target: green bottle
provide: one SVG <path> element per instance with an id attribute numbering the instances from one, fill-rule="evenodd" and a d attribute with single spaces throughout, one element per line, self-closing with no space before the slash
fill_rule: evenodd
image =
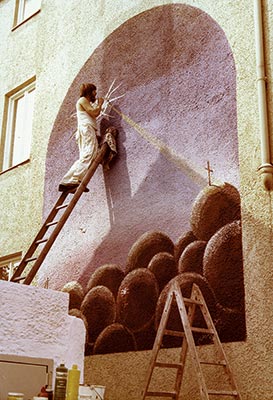
<path id="1" fill-rule="evenodd" d="M 67 384 L 68 370 L 65 366 L 65 364 L 59 364 L 61 365 L 56 368 L 56 373 L 54 391 L 54 400 L 66 400 L 66 392 Z"/>

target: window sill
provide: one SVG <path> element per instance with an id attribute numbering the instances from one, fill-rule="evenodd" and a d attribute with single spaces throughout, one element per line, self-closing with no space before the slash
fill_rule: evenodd
<path id="1" fill-rule="evenodd" d="M 1 175 L 14 169 L 18 167 L 28 163 L 30 162 L 30 158 L 29 158 L 25 160 L 20 163 L 19 163 L 4 170 L 0 171 L 0 175 Z"/>
<path id="2" fill-rule="evenodd" d="M 16 262 L 21 260 L 22 256 L 22 251 L 20 251 L 15 253 L 6 255 L 7 256 L 0 257 L 0 267 L 8 262 L 12 262 L 10 261 Z"/>
<path id="3" fill-rule="evenodd" d="M 19 23 L 12 27 L 11 31 L 13 31 L 20 27 L 20 26 L 24 24 L 32 18 L 39 13 L 40 13 L 41 9 L 38 10 L 25 19 L 20 22 Z"/>

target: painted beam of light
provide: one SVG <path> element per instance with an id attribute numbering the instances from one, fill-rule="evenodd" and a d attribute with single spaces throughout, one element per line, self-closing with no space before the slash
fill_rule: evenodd
<path id="1" fill-rule="evenodd" d="M 155 148 L 169 161 L 176 165 L 177 168 L 190 178 L 193 182 L 201 187 L 203 187 L 207 184 L 207 180 L 205 176 L 205 172 L 193 167 L 189 162 L 176 153 L 173 149 L 168 146 L 163 142 L 153 136 L 138 124 L 129 117 L 124 114 L 117 109 L 109 102 L 110 107 L 126 122 L 132 127 L 146 140 Z"/>

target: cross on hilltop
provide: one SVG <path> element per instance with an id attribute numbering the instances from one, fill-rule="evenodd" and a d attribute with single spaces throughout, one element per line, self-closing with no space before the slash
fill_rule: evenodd
<path id="1" fill-rule="evenodd" d="M 207 163 L 207 167 L 205 169 L 207 170 L 208 174 L 208 183 L 210 187 L 211 185 L 211 173 L 214 171 L 210 168 L 210 164 L 208 160 Z"/>

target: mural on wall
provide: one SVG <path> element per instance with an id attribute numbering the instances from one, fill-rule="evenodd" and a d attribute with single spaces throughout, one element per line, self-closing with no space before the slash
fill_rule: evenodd
<path id="1" fill-rule="evenodd" d="M 216 22 L 200 9 L 181 4 L 173 4 L 153 8 L 135 16 L 127 21 L 106 38 L 85 63 L 69 89 L 56 119 L 49 143 L 46 170 L 44 214 L 48 214 L 58 195 L 58 182 L 79 154 L 71 135 L 76 128 L 75 107 L 81 82 L 94 82 L 101 97 L 115 78 L 116 95 L 126 94 L 115 102 L 109 118 L 102 118 L 99 123 L 101 135 L 111 125 L 118 129 L 118 154 L 107 171 L 100 167 L 88 185 L 90 192 L 82 196 L 48 256 L 39 275 L 39 284 L 49 280 L 49 287 L 70 292 L 70 313 L 84 319 L 87 329 L 86 355 L 148 349 L 152 347 L 170 282 L 177 278 L 183 293 L 187 294 L 194 282 L 198 284 L 204 295 L 222 341 L 245 340 L 245 320 L 242 247 L 241 231 L 236 111 L 236 73 L 233 57 L 225 34 Z M 174 328 L 178 325 L 175 312 L 169 321 Z M 165 346 L 178 346 L 178 341 L 167 339 Z M 197 340 L 201 345 L 206 339 L 198 336 Z"/>

